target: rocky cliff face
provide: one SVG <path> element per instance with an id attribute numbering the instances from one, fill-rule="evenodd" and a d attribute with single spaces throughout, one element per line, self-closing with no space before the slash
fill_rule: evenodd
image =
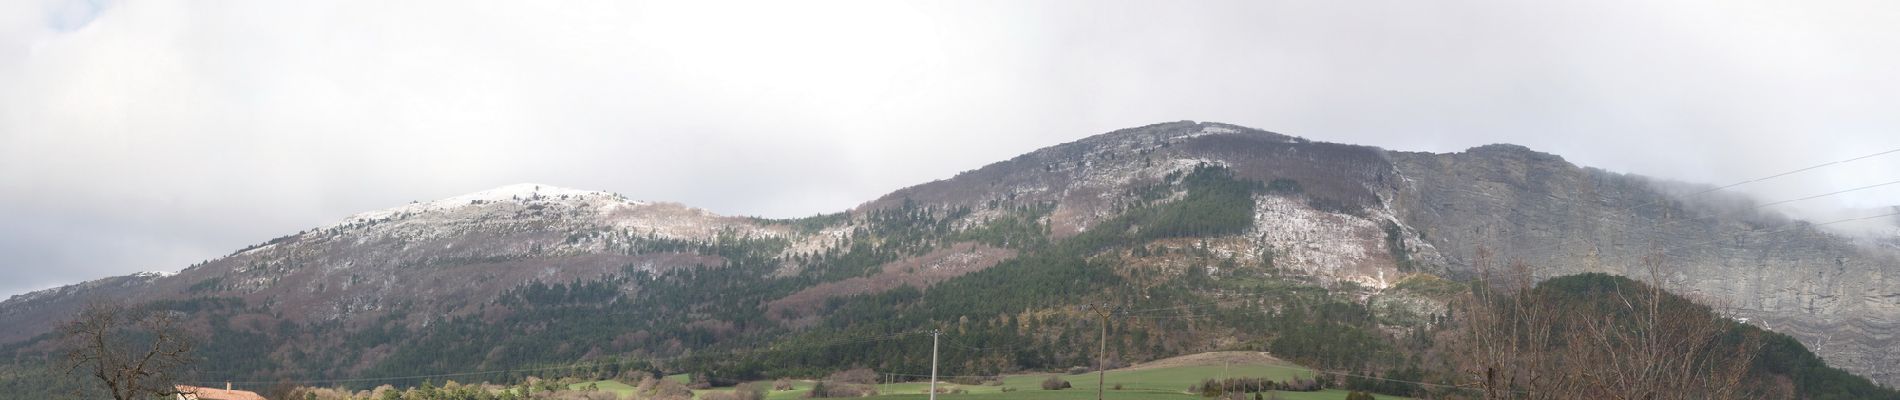
<path id="1" fill-rule="evenodd" d="M 1265 251 L 1275 253 L 1280 267 L 1304 272 L 1324 281 L 1389 282 L 1401 275 L 1389 245 L 1404 243 L 1421 258 L 1436 259 L 1436 252 L 1409 228 L 1400 227 L 1392 241 L 1387 239 L 1386 226 L 1399 220 L 1383 199 L 1395 190 L 1389 179 L 1397 175 L 1394 167 L 1377 148 L 1318 142 L 1240 126 L 1184 121 L 1127 129 L 1048 148 L 942 180 L 902 189 L 861 206 L 859 210 L 885 208 L 908 202 L 944 208 L 971 207 L 980 209 L 987 203 L 1048 204 L 1055 206 L 1047 218 L 1053 236 L 1062 237 L 1085 231 L 1099 221 L 1118 215 L 1141 197 L 1132 191 L 1205 164 L 1231 169 L 1238 178 L 1261 182 L 1290 182 L 1298 188 L 1279 195 L 1263 195 L 1256 197 L 1256 226 L 1240 234 L 1215 238 L 1210 244 L 1222 252 L 1235 254 L 1238 261 L 1253 262 Z M 990 216 L 979 211 L 968 218 L 972 224 Z"/>
<path id="2" fill-rule="evenodd" d="M 811 258 L 862 234 L 871 212 L 912 207 L 955 216 L 950 230 L 976 229 L 1023 209 L 1047 210 L 1036 222 L 1054 239 L 1076 235 L 1145 201 L 1177 199 L 1183 193 L 1153 193 L 1147 189 L 1201 165 L 1217 165 L 1272 189 L 1255 197 L 1254 225 L 1235 235 L 1157 240 L 1157 248 L 1204 248 L 1240 263 L 1271 262 L 1302 280 L 1364 293 L 1369 301 L 1431 311 L 1434 303 L 1381 297 L 1395 282 L 1418 273 L 1470 278 L 1480 274 L 1479 248 L 1493 254 L 1494 265 L 1523 260 L 1539 278 L 1582 272 L 1607 272 L 1648 279 L 1654 259 L 1658 278 L 1674 289 L 1729 308 L 1728 314 L 1795 336 L 1836 365 L 1892 384 L 1899 383 L 1900 265 L 1893 242 L 1858 242 L 1797 221 L 1751 211 L 1749 200 L 1718 194 L 1688 198 L 1649 179 L 1578 167 L 1556 156 L 1509 145 L 1484 146 L 1453 154 L 1389 152 L 1371 147 L 1319 142 L 1219 123 L 1174 122 L 1121 130 L 1037 151 L 952 177 L 899 190 L 834 217 L 801 223 L 720 216 L 676 204 L 639 202 L 610 193 L 521 185 L 361 214 L 335 224 L 292 235 L 172 274 L 118 277 L 24 295 L 0 303 L 0 344 L 39 335 L 86 299 L 106 293 L 137 301 L 233 296 L 286 321 L 354 326 L 385 316 L 382 310 L 401 308 L 409 326 L 427 326 L 434 318 L 482 312 L 499 294 L 529 282 L 567 282 L 619 273 L 723 264 L 718 256 L 681 249 L 730 237 L 783 239 L 780 276 L 793 277 Z M 832 296 L 876 292 L 902 285 L 925 286 L 993 265 L 1015 252 L 965 242 L 924 244 L 934 250 L 873 268 L 877 273 L 824 283 L 760 305 L 786 330 L 811 321 L 799 312 Z M 1164 256 L 1128 257 L 1131 267 L 1176 271 L 1194 267 Z M 636 281 L 620 290 L 640 290 Z"/>
<path id="3" fill-rule="evenodd" d="M 1663 282 L 1671 290 L 1699 299 L 1751 323 L 1797 337 L 1832 364 L 1892 385 L 1900 380 L 1900 344 L 1900 261 L 1892 247 L 1867 245 L 1801 221 L 1755 211 L 1754 201 L 1720 192 L 1692 196 L 1668 194 L 1664 184 L 1646 178 L 1577 167 L 1556 156 L 1507 145 L 1491 145 L 1453 154 L 1391 153 L 1404 182 L 1397 193 L 1403 219 L 1444 252 L 1450 269 L 1463 276 L 1475 275 L 1479 248 L 1492 252 L 1495 266 L 1515 260 L 1528 263 L 1538 278 L 1585 272 L 1604 272 Z"/>
<path id="4" fill-rule="evenodd" d="M 1263 197 L 1258 202 L 1256 229 L 1214 245 L 1242 256 L 1275 249 L 1288 267 L 1330 282 L 1346 281 L 1381 289 L 1408 273 L 1395 265 L 1401 252 L 1422 271 L 1464 278 L 1479 276 L 1479 248 L 1489 252 L 1494 274 L 1504 274 L 1509 262 L 1523 261 L 1537 279 L 1586 272 L 1606 272 L 1648 280 L 1654 270 L 1669 288 L 1723 308 L 1730 315 L 1798 338 L 1834 365 L 1893 385 L 1900 381 L 1900 305 L 1900 258 L 1891 238 L 1869 240 L 1843 236 L 1802 221 L 1755 210 L 1755 200 L 1723 192 L 1701 193 L 1644 177 L 1577 166 L 1556 156 L 1513 145 L 1489 145 L 1449 154 L 1390 152 L 1370 147 L 1323 143 L 1226 124 L 1179 122 L 1118 131 L 1043 150 L 940 181 L 901 190 L 868 205 L 872 207 L 903 199 L 965 205 L 998 198 L 1059 203 L 1051 219 L 1058 233 L 1077 231 L 1117 210 L 1117 190 L 1196 163 L 1219 163 L 1245 178 L 1265 182 L 1286 178 L 1303 186 L 1305 198 Z M 1391 239 L 1380 228 L 1389 221 L 1397 226 Z"/>

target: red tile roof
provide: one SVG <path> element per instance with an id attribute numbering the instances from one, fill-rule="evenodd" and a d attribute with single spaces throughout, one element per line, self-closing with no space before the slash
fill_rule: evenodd
<path id="1" fill-rule="evenodd" d="M 183 385 L 178 385 L 177 389 L 181 392 L 180 397 L 185 400 L 269 400 L 253 392 L 240 390 L 229 390 L 199 387 Z"/>

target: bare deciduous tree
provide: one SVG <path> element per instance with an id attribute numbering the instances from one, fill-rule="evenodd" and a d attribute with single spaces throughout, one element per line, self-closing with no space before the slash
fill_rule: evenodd
<path id="1" fill-rule="evenodd" d="M 190 355 L 192 344 L 186 333 L 180 329 L 179 317 L 172 312 L 135 309 L 116 302 L 96 301 L 89 304 L 74 318 L 59 325 L 56 331 L 64 358 L 54 366 L 64 373 L 84 373 L 98 380 L 114 400 L 142 399 L 178 394 L 178 374 L 192 362 Z"/>
<path id="2" fill-rule="evenodd" d="M 1459 337 L 1467 377 L 1482 391 L 1485 399 L 1554 398 L 1535 394 L 1556 392 L 1562 371 L 1553 371 L 1548 366 L 1553 363 L 1547 348 L 1554 336 L 1556 310 L 1528 293 L 1535 283 L 1528 264 L 1514 262 L 1501 280 L 1496 280 L 1491 265 L 1491 253 L 1485 249 L 1478 249 L 1476 266 L 1480 274 L 1479 284 L 1464 302 L 1464 334 Z"/>
<path id="3" fill-rule="evenodd" d="M 1605 293 L 1589 293 L 1587 299 L 1563 298 L 1564 293 L 1539 292 L 1529 266 L 1515 262 L 1498 282 L 1489 268 L 1489 252 L 1480 249 L 1477 261 L 1481 283 L 1464 302 L 1463 333 L 1457 339 L 1465 375 L 1485 399 L 1648 399 L 1787 398 L 1789 394 L 1753 390 L 1746 378 L 1763 341 L 1759 334 L 1747 333 L 1709 308 L 1669 294 L 1662 262 L 1656 256 L 1645 260 L 1648 284 L 1610 285 Z"/>
<path id="4" fill-rule="evenodd" d="M 1617 288 L 1607 310 L 1594 318 L 1579 315 L 1580 326 L 1567 332 L 1564 356 L 1569 362 L 1592 367 L 1572 376 L 1573 387 L 1589 398 L 1612 399 L 1710 399 L 1787 397 L 1777 393 L 1745 393 L 1744 381 L 1762 345 L 1760 334 L 1743 334 L 1725 337 L 1734 327 L 1708 307 L 1673 297 L 1663 288 L 1668 285 L 1660 255 L 1645 258 L 1648 284 L 1638 288 Z"/>

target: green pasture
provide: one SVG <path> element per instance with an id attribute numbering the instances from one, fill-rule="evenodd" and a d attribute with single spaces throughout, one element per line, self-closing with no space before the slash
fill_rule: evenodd
<path id="1" fill-rule="evenodd" d="M 1187 389 L 1205 379 L 1226 377 L 1241 378 L 1267 378 L 1275 380 L 1288 380 L 1295 378 L 1312 379 L 1315 375 L 1311 370 L 1289 363 L 1264 364 L 1200 365 L 1112 370 L 1107 373 L 1104 397 L 1110 399 L 1199 399 L 1199 395 L 1187 393 Z M 1045 373 L 1003 376 L 1003 385 L 969 385 L 940 381 L 939 388 L 960 389 L 966 393 L 938 394 L 940 399 L 966 398 L 988 400 L 1033 399 L 1095 399 L 1098 375 L 1091 373 L 1077 375 Z M 879 399 L 927 399 L 928 382 L 919 381 L 877 385 Z M 1316 392 L 1278 392 L 1279 398 L 1289 400 L 1343 399 L 1348 392 L 1336 389 Z M 634 387 L 612 381 L 595 381 L 569 385 L 574 389 L 584 388 L 591 382 L 602 391 L 612 392 L 624 398 L 633 398 Z M 770 392 L 768 399 L 801 399 L 812 389 L 813 381 L 795 381 L 795 390 Z M 1053 374 L 1070 382 L 1073 388 L 1062 390 L 1042 390 L 1039 384 Z M 731 391 L 733 387 L 694 391 L 699 393 Z M 685 379 L 684 375 L 673 375 L 667 379 Z M 1113 389 L 1119 383 L 1123 389 Z M 1378 396 L 1383 399 L 1399 397 Z"/>

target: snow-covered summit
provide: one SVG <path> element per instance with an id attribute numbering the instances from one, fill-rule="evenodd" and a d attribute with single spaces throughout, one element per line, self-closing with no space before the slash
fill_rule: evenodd
<path id="1" fill-rule="evenodd" d="M 319 235 L 347 234 L 360 241 L 375 238 L 397 238 L 409 242 L 468 236 L 472 231 L 513 234 L 530 231 L 555 232 L 562 238 L 592 235 L 607 231 L 638 232 L 646 235 L 678 239 L 701 240 L 725 233 L 763 237 L 783 234 L 783 227 L 771 228 L 756 224 L 744 218 L 727 217 L 677 203 L 637 201 L 612 192 L 574 189 L 525 182 L 426 202 L 415 202 L 391 208 L 360 213 L 315 231 Z M 274 242 L 246 250 L 251 252 L 270 250 Z"/>
<path id="2" fill-rule="evenodd" d="M 428 203 L 444 206 L 451 206 L 459 204 L 467 204 L 477 200 L 484 201 L 499 201 L 544 198 L 575 197 L 599 197 L 622 198 L 611 192 L 575 189 L 530 183 L 523 183 L 510 185 L 434 201 Z"/>
<path id="3" fill-rule="evenodd" d="M 529 183 L 521 183 L 425 202 L 416 202 L 392 208 L 354 214 L 336 225 L 379 220 L 398 216 L 418 214 L 434 211 L 445 211 L 483 204 L 503 202 L 582 201 L 589 200 L 606 200 L 602 203 L 621 205 L 645 205 L 647 202 L 630 200 L 619 194 L 603 191 L 574 189 L 548 185 Z"/>

